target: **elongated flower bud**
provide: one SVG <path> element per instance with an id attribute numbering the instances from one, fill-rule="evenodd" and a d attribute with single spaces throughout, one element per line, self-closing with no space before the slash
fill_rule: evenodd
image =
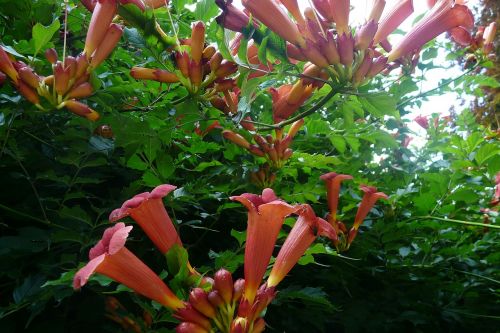
<path id="1" fill-rule="evenodd" d="M 217 315 L 214 307 L 208 300 L 208 295 L 203 289 L 199 288 L 194 288 L 191 292 L 189 296 L 189 303 L 198 311 L 204 315 L 209 318 L 213 318 Z"/>
<path id="2" fill-rule="evenodd" d="M 349 21 L 350 5 L 350 0 L 330 0 L 330 9 L 334 20 L 336 24 L 336 28 L 339 35 L 349 32 L 349 28 L 348 25 Z"/>
<path id="3" fill-rule="evenodd" d="M 208 293 L 208 299 L 211 304 L 215 307 L 217 308 L 223 305 L 224 303 L 224 301 L 219 292 L 220 291 L 214 290 Z"/>
<path id="4" fill-rule="evenodd" d="M 207 330 L 211 330 L 211 325 L 209 319 L 195 309 L 193 308 L 191 304 L 187 304 L 186 306 L 176 311 L 176 312 L 173 316 L 178 319 L 187 322 L 195 323 L 197 325 Z"/>
<path id="5" fill-rule="evenodd" d="M 70 90 L 66 96 L 67 99 L 78 99 L 85 98 L 93 94 L 93 88 L 91 84 L 87 82 L 85 82 L 75 87 L 71 90 Z"/>
<path id="6" fill-rule="evenodd" d="M 177 52 L 175 55 L 177 67 L 181 72 L 184 77 L 188 78 L 189 76 L 189 55 L 184 51 L 182 52 Z"/>
<path id="7" fill-rule="evenodd" d="M 64 95 L 70 87 L 69 88 L 70 73 L 69 68 L 65 70 L 63 63 L 58 61 L 54 68 L 55 85 L 55 89 L 58 94 L 60 95 Z"/>
<path id="8" fill-rule="evenodd" d="M 40 78 L 31 68 L 27 67 L 23 67 L 19 69 L 19 77 L 27 84 L 32 88 L 36 89 L 39 87 L 41 79 Z"/>
<path id="9" fill-rule="evenodd" d="M 222 133 L 224 137 L 225 138 L 242 147 L 248 149 L 250 148 L 250 144 L 245 138 L 240 135 L 229 130 L 224 130 Z"/>
<path id="10" fill-rule="evenodd" d="M 199 21 L 194 24 L 192 28 L 191 39 L 192 40 L 191 45 L 191 57 L 195 62 L 199 64 L 201 60 L 204 48 L 205 38 L 205 27 L 203 22 Z"/>
<path id="11" fill-rule="evenodd" d="M 260 157 L 264 157 L 265 155 L 265 154 L 258 146 L 254 145 L 250 145 L 250 147 L 248 149 L 251 153 L 255 155 Z"/>
<path id="12" fill-rule="evenodd" d="M 338 47 L 340 59 L 340 63 L 341 63 L 345 66 L 352 66 L 352 65 L 354 58 L 354 40 L 351 34 L 348 35 L 344 33 L 344 34 L 340 35 L 338 39 Z"/>
<path id="13" fill-rule="evenodd" d="M 214 276 L 214 289 L 218 291 L 220 295 L 226 304 L 230 304 L 232 300 L 233 292 L 233 281 L 232 276 L 230 272 L 224 269 L 219 269 Z"/>
<path id="14" fill-rule="evenodd" d="M 238 67 L 235 63 L 224 60 L 215 72 L 216 76 L 219 78 L 224 78 L 232 74 L 233 74 L 237 71 Z"/>
<path id="15" fill-rule="evenodd" d="M 293 123 L 288 131 L 287 136 L 291 138 L 293 138 L 304 124 L 304 120 L 303 118 L 298 120 Z"/>
<path id="16" fill-rule="evenodd" d="M 81 54 L 76 57 L 76 69 L 75 78 L 79 78 L 86 74 L 89 63 L 86 56 L 83 54 Z"/>
<path id="17" fill-rule="evenodd" d="M 214 46 L 210 45 L 203 50 L 202 55 L 202 59 L 206 61 L 207 60 L 211 59 L 214 54 L 216 53 L 216 49 Z"/>
<path id="18" fill-rule="evenodd" d="M 321 15 L 325 19 L 330 22 L 333 22 L 333 17 L 330 5 L 329 0 L 312 0 L 313 4 L 315 8 Z"/>
<path id="19" fill-rule="evenodd" d="M 238 302 L 243 294 L 245 285 L 245 280 L 243 279 L 239 279 L 234 282 L 232 301 L 234 302 Z"/>
<path id="20" fill-rule="evenodd" d="M 216 52 L 211 58 L 209 62 L 211 72 L 216 72 L 217 70 L 220 66 L 223 60 L 223 58 L 220 52 Z"/>
<path id="21" fill-rule="evenodd" d="M 328 67 L 329 65 L 328 61 L 325 57 L 318 49 L 310 40 L 306 40 L 306 47 L 301 49 L 302 52 L 307 59 L 314 64 L 320 67 Z"/>
<path id="22" fill-rule="evenodd" d="M 57 63 L 58 57 L 57 51 L 54 48 L 50 48 L 45 51 L 45 56 L 48 61 L 53 64 Z"/>
<path id="23" fill-rule="evenodd" d="M 287 41 L 300 47 L 305 47 L 305 42 L 297 27 L 290 19 L 286 13 L 279 7 L 277 3 L 272 0 L 243 0 L 242 2 L 243 6 L 249 10 L 256 18 L 273 31 Z"/>
<path id="24" fill-rule="evenodd" d="M 123 27 L 117 24 L 111 24 L 108 29 L 102 41 L 98 47 L 93 54 L 90 65 L 91 67 L 95 68 L 101 64 L 111 53 L 114 49 L 118 43 L 123 33 Z"/>
<path id="25" fill-rule="evenodd" d="M 330 211 L 329 218 L 329 222 L 333 224 L 336 222 L 337 210 L 341 184 L 344 180 L 348 180 L 354 178 L 350 175 L 340 174 L 333 172 L 325 174 L 320 177 L 321 180 L 325 181 L 327 190 L 327 198 L 329 210 Z"/>
<path id="26" fill-rule="evenodd" d="M 100 45 L 103 40 L 112 21 L 116 13 L 117 9 L 117 5 L 116 1 L 112 0 L 108 0 L 104 1 L 99 1 L 97 2 L 92 15 L 88 30 L 83 53 L 89 58 L 93 53 Z"/>
<path id="27" fill-rule="evenodd" d="M 175 328 L 176 333 L 209 333 L 209 330 L 206 329 L 194 323 L 190 322 L 182 322 Z"/>
<path id="28" fill-rule="evenodd" d="M 0 71 L 4 73 L 8 76 L 9 76 L 12 81 L 17 84 L 19 76 L 10 59 L 8 55 L 3 49 L 4 48 L 0 47 Z"/>
<path id="29" fill-rule="evenodd" d="M 401 0 L 396 3 L 391 9 L 386 12 L 382 18 L 379 23 L 379 27 L 374 37 L 374 45 L 375 45 L 386 39 L 404 20 L 413 13 L 413 0 Z"/>
<path id="30" fill-rule="evenodd" d="M 378 23 L 385 7 L 386 1 L 384 0 L 373 0 L 373 5 L 369 15 L 368 14 L 367 21 L 371 21 L 372 20 L 377 23 Z"/>
<path id="31" fill-rule="evenodd" d="M 203 78 L 202 75 L 202 67 L 200 62 L 196 62 L 193 60 L 190 61 L 189 76 L 190 80 L 193 85 L 193 86 L 198 87 L 200 86 Z"/>
<path id="32" fill-rule="evenodd" d="M 19 79 L 17 88 L 21 95 L 27 99 L 27 100 L 33 104 L 37 105 L 41 104 L 40 103 L 39 95 L 28 85 L 21 80 L 20 81 Z"/>
<path id="33" fill-rule="evenodd" d="M 355 46 L 357 50 L 364 50 L 368 48 L 372 42 L 374 36 L 377 31 L 378 24 L 373 20 L 366 22 L 357 32 L 356 30 Z"/>
<path id="34" fill-rule="evenodd" d="M 279 0 L 292 15 L 295 19 L 299 25 L 304 25 L 304 19 L 300 10 L 297 0 Z"/>
<path id="35" fill-rule="evenodd" d="M 327 39 L 326 42 L 321 44 L 321 50 L 322 52 L 325 56 L 330 64 L 336 64 L 340 63 L 340 56 L 338 52 L 337 45 L 336 41 L 334 40 L 334 36 L 332 31 L 328 31 L 327 35 Z"/>
<path id="36" fill-rule="evenodd" d="M 68 109 L 71 112 L 75 114 L 86 118 L 92 121 L 96 121 L 99 117 L 99 114 L 87 105 L 83 103 L 79 102 L 75 100 L 68 100 L 62 103 L 62 105 Z"/>

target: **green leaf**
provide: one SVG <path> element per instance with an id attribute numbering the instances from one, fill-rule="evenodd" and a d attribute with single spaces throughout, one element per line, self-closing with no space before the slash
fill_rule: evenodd
<path id="1" fill-rule="evenodd" d="M 481 165 L 489 159 L 500 154 L 500 148 L 498 145 L 492 144 L 485 144 L 478 150 L 475 156 L 475 159 L 479 165 Z"/>
<path id="2" fill-rule="evenodd" d="M 59 30 L 60 26 L 60 22 L 58 20 L 54 20 L 50 26 L 45 26 L 39 23 L 35 24 L 32 29 L 32 38 L 34 45 L 35 51 L 35 55 L 51 40 L 55 33 Z"/>
<path id="3" fill-rule="evenodd" d="M 377 117 L 381 118 L 386 115 L 392 116 L 398 119 L 400 118 L 399 112 L 398 112 L 396 107 L 397 103 L 396 99 L 390 95 L 384 92 L 378 93 L 372 93 L 362 97 L 359 97 L 359 100 L 365 109 L 367 111 L 373 115 Z"/>
<path id="4" fill-rule="evenodd" d="M 210 0 L 199 0 L 201 1 L 197 1 L 195 10 L 194 12 L 196 19 L 205 22 L 207 22 L 218 13 L 218 7 L 215 2 L 216 1 Z M 177 8 L 181 8 L 183 7 L 179 7 Z"/>

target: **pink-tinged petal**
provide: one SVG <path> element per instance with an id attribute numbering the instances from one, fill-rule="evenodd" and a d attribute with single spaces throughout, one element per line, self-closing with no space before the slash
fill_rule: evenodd
<path id="1" fill-rule="evenodd" d="M 133 4 L 137 6 L 141 11 L 144 11 L 145 9 L 145 5 L 143 1 L 141 0 L 120 0 L 120 2 L 122 5 Z"/>
<path id="2" fill-rule="evenodd" d="M 374 45 L 378 44 L 383 40 L 387 38 L 390 34 L 400 26 L 402 22 L 406 20 L 413 12 L 413 0 L 403 0 L 397 2 L 392 8 L 387 11 L 380 20 L 378 30 L 374 38 Z"/>
<path id="3" fill-rule="evenodd" d="M 102 263 L 106 256 L 106 254 L 101 254 L 91 260 L 75 274 L 73 281 L 73 287 L 75 290 L 79 289 L 85 285 L 90 277 L 95 271 L 98 266 Z"/>
<path id="4" fill-rule="evenodd" d="M 148 199 L 149 195 L 148 191 L 147 193 L 143 193 L 139 194 L 128 200 L 123 203 L 122 208 L 130 209 L 135 208 L 141 205 L 144 201 Z"/>
<path id="5" fill-rule="evenodd" d="M 128 236 L 133 227 L 131 226 L 127 226 L 129 227 L 122 228 L 116 231 L 111 238 L 109 242 L 108 248 L 108 252 L 110 255 L 114 254 L 120 250 L 124 247 Z"/>
<path id="6" fill-rule="evenodd" d="M 117 208 L 111 212 L 108 219 L 111 221 L 109 222 L 114 222 L 119 220 L 129 215 L 127 210 L 125 208 L 125 210 L 121 208 Z"/>
<path id="7" fill-rule="evenodd" d="M 177 188 L 176 186 L 168 184 L 163 184 L 158 186 L 152 190 L 149 196 L 149 198 L 153 199 L 162 198 L 166 196 L 171 192 Z"/>
<path id="8" fill-rule="evenodd" d="M 474 19 L 472 13 L 467 6 L 457 4 L 453 4 L 453 0 L 440 0 L 405 36 L 394 48 L 388 56 L 390 62 L 398 59 L 403 56 L 405 56 L 412 52 L 421 48 L 424 44 L 438 36 L 445 31 L 449 31 L 457 27 L 462 27 L 469 30 L 473 27 Z"/>
<path id="9" fill-rule="evenodd" d="M 335 243 L 338 241 L 338 236 L 336 231 L 334 227 L 328 222 L 323 219 L 319 218 L 318 217 L 317 222 L 318 234 L 323 237 L 327 237 L 328 238 Z"/>
<path id="10" fill-rule="evenodd" d="M 427 129 L 429 128 L 429 124 L 428 119 L 426 116 L 422 116 L 420 115 L 416 117 L 415 116 L 414 120 L 418 125 L 425 129 Z"/>
<path id="11" fill-rule="evenodd" d="M 473 40 L 471 35 L 469 31 L 462 27 L 457 27 L 450 30 L 450 34 L 452 39 L 458 44 L 462 46 L 467 46 L 471 44 Z"/>
<path id="12" fill-rule="evenodd" d="M 277 196 L 275 195 L 274 191 L 270 188 L 265 188 L 262 193 L 262 201 L 265 203 L 269 203 L 276 200 L 279 200 Z"/>
<path id="13" fill-rule="evenodd" d="M 497 25 L 496 22 L 491 22 L 484 30 L 483 37 L 485 46 L 486 45 L 492 43 L 493 43 L 496 33 L 497 29 Z"/>
<path id="14" fill-rule="evenodd" d="M 89 250 L 89 259 L 91 260 L 103 254 L 106 254 L 106 248 L 104 245 L 102 240 L 100 240 L 96 245 Z"/>

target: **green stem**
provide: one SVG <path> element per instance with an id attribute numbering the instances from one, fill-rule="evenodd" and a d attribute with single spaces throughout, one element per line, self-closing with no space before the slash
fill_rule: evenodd
<path id="1" fill-rule="evenodd" d="M 331 98 L 337 94 L 336 90 L 332 89 L 331 91 L 318 102 L 309 109 L 293 117 L 275 124 L 266 124 L 260 125 L 262 126 L 256 130 L 258 131 L 264 131 L 269 130 L 280 129 L 299 120 L 303 118 L 314 113 L 323 107 Z"/>
<path id="2" fill-rule="evenodd" d="M 426 219 L 437 220 L 441 221 L 454 223 L 473 226 L 478 226 L 488 228 L 496 229 L 500 229 L 500 225 L 487 224 L 478 222 L 472 222 L 460 220 L 443 218 L 431 216 L 418 216 L 411 219 L 409 220 Z"/>

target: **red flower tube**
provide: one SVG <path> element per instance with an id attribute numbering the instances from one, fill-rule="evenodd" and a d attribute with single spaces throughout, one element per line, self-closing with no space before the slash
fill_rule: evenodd
<path id="1" fill-rule="evenodd" d="M 334 172 L 331 172 L 320 176 L 320 179 L 325 181 L 327 189 L 327 199 L 330 212 L 329 220 L 332 223 L 336 221 L 336 217 L 339 197 L 341 183 L 342 181 L 352 179 L 353 177 L 349 175 L 342 174 L 338 174 Z"/>
<path id="2" fill-rule="evenodd" d="M 237 196 L 230 197 L 231 200 L 238 201 L 244 205 L 248 210 L 248 218 L 247 237 L 245 249 L 245 263 L 244 267 L 245 285 L 244 298 L 251 304 L 253 303 L 260 283 L 264 275 L 270 260 L 279 232 L 284 221 L 285 217 L 295 212 L 297 208 L 286 203 L 278 199 L 272 189 L 268 188 L 263 191 L 261 196 L 253 194 L 247 193 Z"/>
<path id="3" fill-rule="evenodd" d="M 100 44 L 103 40 L 113 19 L 117 11 L 117 4 L 115 0 L 107 0 L 105 1 L 101 0 L 97 1 L 90 21 L 85 43 L 84 53 L 89 57 L 90 57 Z"/>
<path id="4" fill-rule="evenodd" d="M 360 205 L 356 214 L 353 226 L 354 229 L 358 229 L 361 224 L 369 212 L 376 202 L 377 200 L 382 199 L 388 199 L 388 196 L 382 192 L 377 192 L 377 188 L 372 186 L 362 185 L 361 184 L 360 189 L 365 193 L 363 197 Z"/>
<path id="5" fill-rule="evenodd" d="M 409 16 L 413 13 L 413 4 L 412 0 L 403 0 L 394 5 L 380 20 L 378 30 L 374 38 L 374 46 L 382 41 L 383 41 Z"/>
<path id="6" fill-rule="evenodd" d="M 426 43 L 446 31 L 450 31 L 454 28 L 461 27 L 469 31 L 473 27 L 474 21 L 473 15 L 467 6 L 455 4 L 453 0 L 439 0 L 429 12 L 408 32 L 400 43 L 392 50 L 388 56 L 390 62 L 398 59 L 420 48 Z"/>
<path id="7" fill-rule="evenodd" d="M 102 238 L 89 252 L 89 257 L 90 261 L 76 273 L 73 282 L 74 289 L 79 289 L 86 284 L 92 274 L 97 273 L 104 275 L 132 289 L 136 292 L 161 304 L 172 309 L 176 310 L 184 307 L 183 302 L 175 296 L 171 290 L 166 285 L 153 271 L 131 252 L 125 247 L 125 243 L 132 226 L 126 227 L 122 222 L 115 225 L 105 230 Z"/>
<path id="8" fill-rule="evenodd" d="M 324 220 L 317 217 L 312 209 L 309 205 L 302 205 L 299 213 L 299 217 L 285 241 L 279 252 L 267 282 L 267 287 L 274 287 L 278 285 L 289 272 L 317 237 L 318 235 L 325 236 L 335 241 L 337 240 L 337 235 L 331 224 Z"/>
<path id="9" fill-rule="evenodd" d="M 162 198 L 167 195 L 177 187 L 168 184 L 164 184 L 157 187 L 150 192 L 146 192 L 136 195 L 131 199 L 124 202 L 121 208 L 116 209 L 110 214 L 109 219 L 112 223 L 130 215 L 139 225 L 160 251 L 165 255 L 171 247 L 175 244 L 182 246 L 182 242 L 163 204 Z"/>

